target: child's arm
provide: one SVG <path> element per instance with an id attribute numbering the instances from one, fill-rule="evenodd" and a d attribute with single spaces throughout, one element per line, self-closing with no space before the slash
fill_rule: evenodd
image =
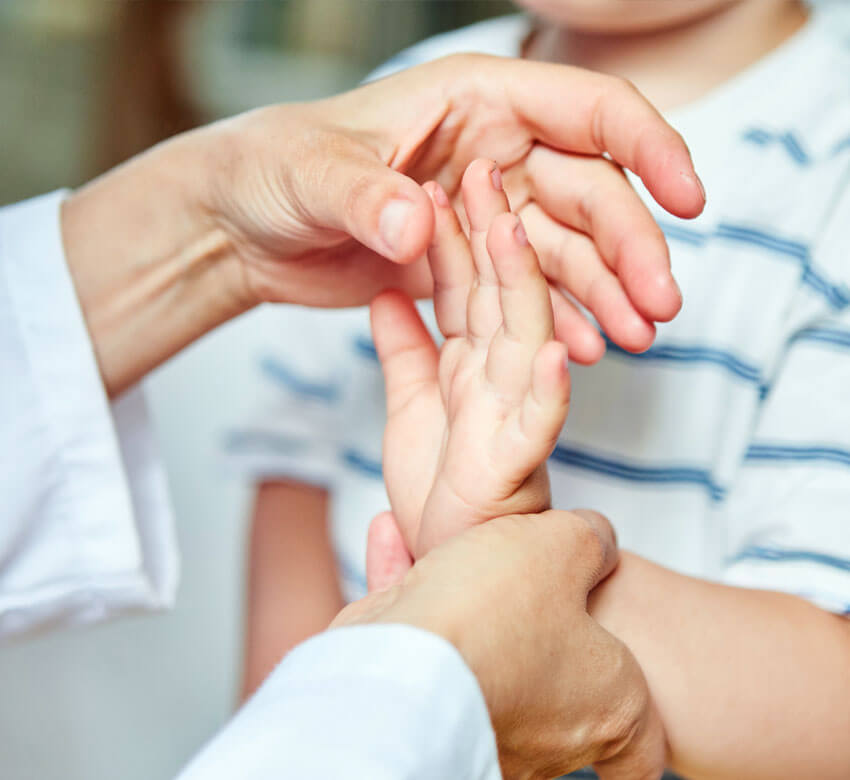
<path id="1" fill-rule="evenodd" d="M 845 780 L 850 777 L 850 621 L 826 612 L 798 598 L 783 594 L 729 587 L 685 577 L 630 554 L 623 554 L 619 568 L 591 597 L 591 615 L 629 646 L 642 666 L 667 729 L 673 768 L 692 780 L 794 780 L 801 778 Z"/>
<path id="2" fill-rule="evenodd" d="M 337 576 L 337 568 L 328 533 L 328 495 L 324 489 L 296 482 L 264 482 L 258 489 L 252 523 L 248 571 L 245 638 L 241 697 L 246 699 L 263 681 L 281 659 L 292 647 L 326 628 L 344 605 Z"/>

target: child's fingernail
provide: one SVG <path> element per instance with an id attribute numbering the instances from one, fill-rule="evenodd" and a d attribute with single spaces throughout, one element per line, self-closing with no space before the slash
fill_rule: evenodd
<path id="1" fill-rule="evenodd" d="M 520 246 L 528 246 L 529 244 L 527 234 L 521 219 L 517 216 L 517 223 L 514 231 L 515 239 Z"/>
<path id="2" fill-rule="evenodd" d="M 498 191 L 503 191 L 503 182 L 501 173 L 500 169 L 497 167 L 491 171 L 491 179 L 494 189 Z"/>
<path id="3" fill-rule="evenodd" d="M 446 209 L 450 205 L 448 197 L 444 189 L 439 183 L 435 183 L 434 194 L 434 199 L 438 206 Z"/>
<path id="4" fill-rule="evenodd" d="M 704 201 L 707 200 L 707 196 L 705 187 L 700 177 L 695 174 L 696 181 L 698 185 L 701 192 L 702 197 Z"/>
<path id="5" fill-rule="evenodd" d="M 394 254 L 399 253 L 401 249 L 401 244 L 408 220 L 414 207 L 410 200 L 391 200 L 384 208 L 379 219 L 379 228 L 380 234 L 387 248 Z"/>

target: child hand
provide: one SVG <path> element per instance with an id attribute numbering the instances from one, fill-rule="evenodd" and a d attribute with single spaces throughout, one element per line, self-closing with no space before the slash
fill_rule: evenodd
<path id="1" fill-rule="evenodd" d="M 552 452 L 568 413 L 570 387 L 565 344 L 553 340 L 553 316 L 548 285 L 518 217 L 511 215 L 496 163 L 479 159 L 470 165 L 463 179 L 463 197 L 470 228 L 468 240 L 443 190 L 433 182 L 425 186 L 434 203 L 437 224 L 428 259 L 434 279 L 434 303 L 438 325 L 446 340 L 439 351 L 408 296 L 395 290 L 381 294 L 372 304 L 372 333 L 385 376 L 388 420 L 384 440 L 384 474 L 392 508 L 410 550 L 418 557 L 463 529 L 502 515 L 540 512 L 550 508 L 550 493 L 545 461 Z"/>

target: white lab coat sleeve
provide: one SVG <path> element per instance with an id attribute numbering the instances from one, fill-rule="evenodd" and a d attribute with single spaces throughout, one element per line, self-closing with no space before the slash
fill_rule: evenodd
<path id="1" fill-rule="evenodd" d="M 335 778 L 357 780 L 499 780 L 500 775 L 494 734 L 479 683 L 451 644 L 427 632 L 403 625 L 370 625 L 330 630 L 304 643 L 289 654 L 250 701 L 177 779 L 184 780 L 329 780 Z"/>
<path id="2" fill-rule="evenodd" d="M 0 210 L 0 640 L 53 626 L 90 623 L 131 611 L 163 607 L 172 604 L 177 580 L 177 558 L 173 522 L 164 473 L 156 449 L 140 389 L 132 391 L 112 405 L 105 395 L 93 350 L 63 253 L 59 211 L 65 193 L 58 192 Z"/>

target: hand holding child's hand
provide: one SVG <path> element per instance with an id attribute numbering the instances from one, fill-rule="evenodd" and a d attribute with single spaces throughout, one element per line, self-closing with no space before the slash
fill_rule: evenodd
<path id="1" fill-rule="evenodd" d="M 386 379 L 388 419 L 384 445 L 385 476 L 392 507 L 409 549 L 418 557 L 465 528 L 506 514 L 539 512 L 549 508 L 550 494 L 545 464 L 566 419 L 570 391 L 566 347 L 555 340 L 549 288 L 519 218 L 511 214 L 496 163 L 479 159 L 468 168 L 463 181 L 463 196 L 471 233 L 468 240 L 443 190 L 436 184 L 425 185 L 435 205 L 436 229 L 428 260 L 435 280 L 434 303 L 439 326 L 446 340 L 439 352 L 407 295 L 394 291 L 380 295 L 372 305 L 373 334 Z"/>

